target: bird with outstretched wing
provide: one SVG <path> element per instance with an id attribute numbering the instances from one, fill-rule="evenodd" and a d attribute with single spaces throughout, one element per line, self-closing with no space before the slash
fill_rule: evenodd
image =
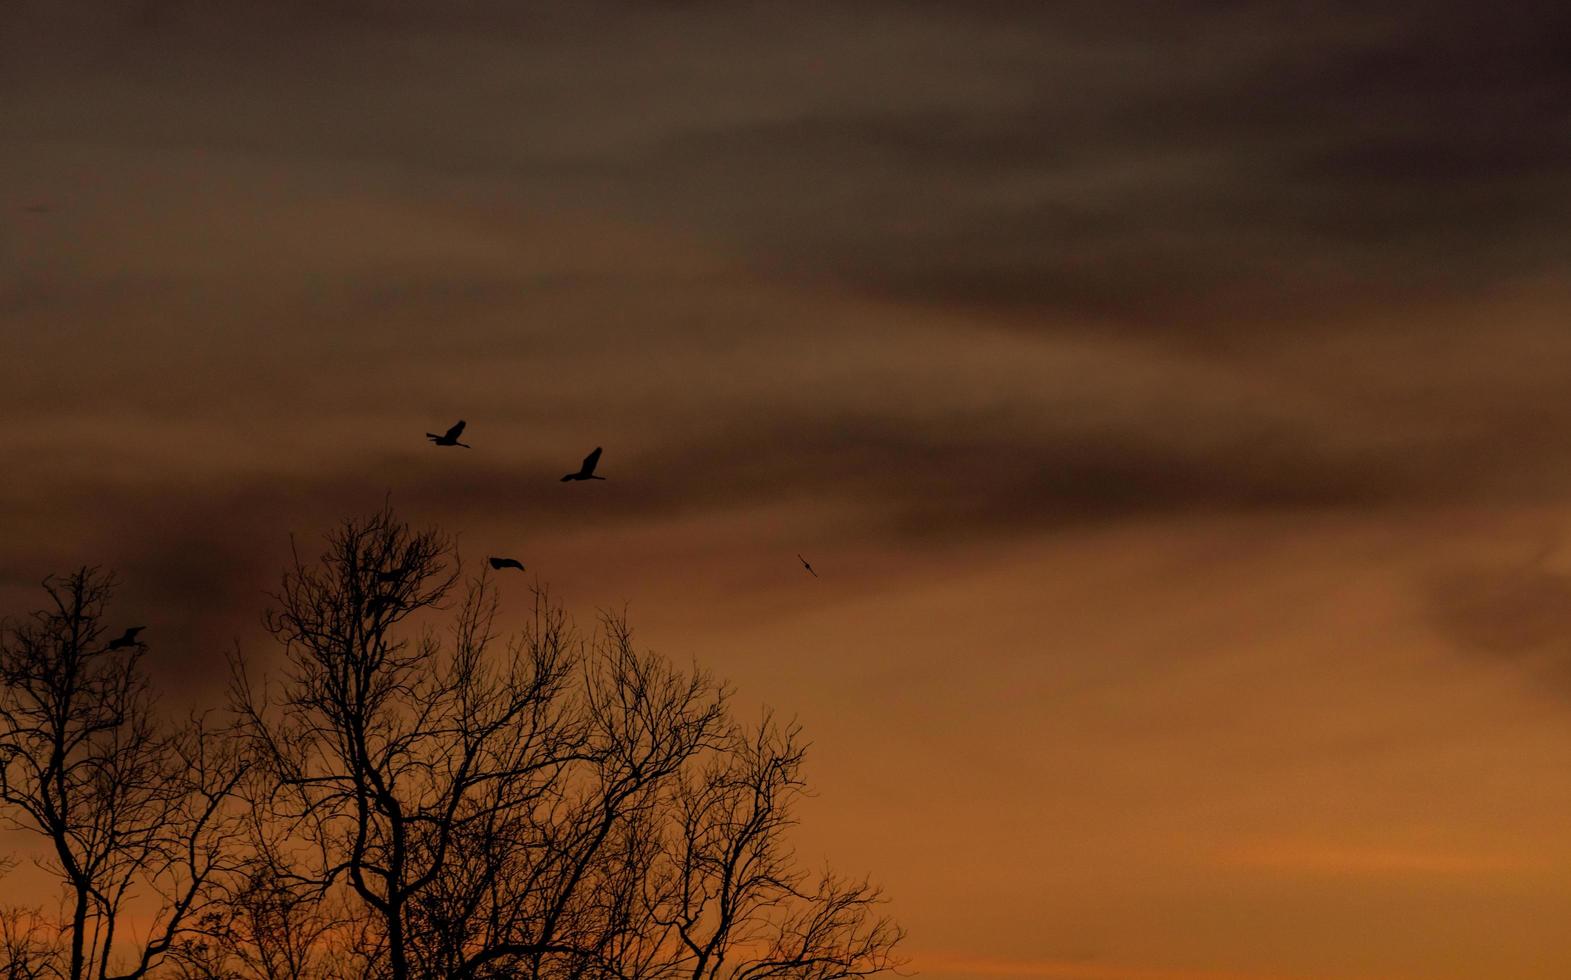
<path id="1" fill-rule="evenodd" d="M 605 477 L 595 475 L 595 470 L 603 450 L 601 447 L 597 447 L 588 455 L 584 459 L 579 471 L 565 475 L 561 478 L 561 482 L 592 480 L 605 480 Z"/>
<path id="2" fill-rule="evenodd" d="M 426 437 L 438 446 L 459 446 L 465 448 L 473 448 L 467 444 L 458 441 L 466 425 L 465 420 L 460 420 L 441 435 L 427 432 Z"/>

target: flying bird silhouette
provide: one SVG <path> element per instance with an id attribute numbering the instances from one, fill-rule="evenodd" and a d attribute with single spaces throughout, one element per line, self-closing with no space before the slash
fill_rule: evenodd
<path id="1" fill-rule="evenodd" d="M 145 627 L 140 625 L 126 629 L 122 635 L 110 641 L 106 648 L 110 650 L 119 649 L 136 645 L 138 643 L 137 636 Z"/>
<path id="2" fill-rule="evenodd" d="M 460 420 L 440 436 L 433 433 L 427 432 L 425 436 L 438 446 L 460 446 L 466 448 L 473 448 L 467 444 L 458 441 L 466 425 L 464 420 Z"/>
<path id="3" fill-rule="evenodd" d="M 488 557 L 488 561 L 492 569 L 500 570 L 507 568 L 515 568 L 521 571 L 525 570 L 524 564 L 514 558 L 502 557 Z"/>
<path id="4" fill-rule="evenodd" d="M 819 577 L 810 564 L 799 554 L 798 555 L 799 560 L 806 570 L 815 578 Z"/>
<path id="5" fill-rule="evenodd" d="M 593 452 L 586 456 L 580 468 L 577 472 L 566 474 L 561 478 L 561 482 L 591 480 L 603 480 L 607 479 L 593 474 L 603 450 L 598 446 Z"/>

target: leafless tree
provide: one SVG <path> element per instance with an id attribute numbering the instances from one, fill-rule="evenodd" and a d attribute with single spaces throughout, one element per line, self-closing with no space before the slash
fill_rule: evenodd
<path id="1" fill-rule="evenodd" d="M 280 675 L 253 679 L 250 664 L 236 657 L 233 701 L 264 777 L 253 801 L 262 838 L 253 849 L 276 896 L 307 903 L 346 893 L 354 901 L 332 942 L 357 948 L 371 977 L 756 980 L 773 976 L 822 980 L 869 975 L 891 967 L 900 930 L 880 914 L 877 889 L 826 874 L 810 884 L 785 845 L 803 752 L 798 732 L 767 720 L 750 734 L 729 721 L 726 691 L 708 676 L 636 651 L 623 619 L 609 615 L 587 639 L 538 590 L 524 630 L 506 641 L 497 634 L 498 597 L 485 575 L 464 581 L 451 540 L 437 531 L 415 531 L 387 509 L 336 528 L 317 562 L 294 558 L 266 621 L 285 652 Z"/>
<path id="2" fill-rule="evenodd" d="M 267 677 L 237 653 L 232 662 L 234 723 L 215 732 L 200 716 L 181 726 L 159 722 L 136 640 L 109 642 L 102 622 L 114 581 L 91 568 L 45 583 L 48 605 L 0 631 L 0 816 L 41 836 L 49 855 L 39 861 L 61 881 L 60 915 L 24 908 L 0 909 L 0 973 L 41 980 L 128 980 L 157 974 L 195 980 L 347 980 L 360 977 L 565 980 L 841 980 L 890 970 L 901 931 L 881 912 L 882 894 L 868 882 L 803 871 L 788 844 L 805 752 L 799 729 L 766 715 L 753 727 L 732 721 L 726 689 L 707 674 L 637 650 L 623 617 L 607 615 L 585 635 L 538 589 L 516 636 L 500 636 L 500 598 L 486 574 L 464 579 L 450 537 L 412 529 L 386 510 L 338 526 L 319 560 L 294 557 L 264 622 L 282 645 L 282 665 Z"/>
<path id="3" fill-rule="evenodd" d="M 55 941 L 59 933 L 56 924 L 47 919 L 39 908 L 10 905 L 0 906 L 0 975 L 9 980 L 57 980 L 62 977 L 60 951 Z M 0 880 L 16 866 L 16 860 L 10 857 L 0 857 Z"/>
<path id="4" fill-rule="evenodd" d="M 335 532 L 320 563 L 294 561 L 266 623 L 284 647 L 287 666 L 282 680 L 259 693 L 246 681 L 244 663 L 237 663 L 236 701 L 256 749 L 275 779 L 265 803 L 287 843 L 275 849 L 275 879 L 325 891 L 342 880 L 361 902 L 390 976 L 440 975 L 443 956 L 461 955 L 469 936 L 455 937 L 433 900 L 472 887 L 458 876 L 489 869 L 462 850 L 467 827 L 504 814 L 510 804 L 554 783 L 583 747 L 584 735 L 557 717 L 559 697 L 573 664 L 555 622 L 493 663 L 495 597 L 480 582 L 465 592 L 445 643 L 430 625 L 406 631 L 398 628 L 423 613 L 444 608 L 459 576 L 449 539 L 436 532 L 413 532 L 385 510 L 362 522 L 348 522 Z M 269 711 L 268 696 L 277 697 L 278 711 Z"/>
<path id="5" fill-rule="evenodd" d="M 235 826 L 227 805 L 243 770 L 233 740 L 213 735 L 198 719 L 181 729 L 160 724 L 141 664 L 143 645 L 106 643 L 102 619 L 115 584 L 110 576 L 85 567 L 61 579 L 46 579 L 47 606 L 0 629 L 0 818 L 43 837 L 49 851 L 43 865 L 58 877 L 65 892 L 63 975 L 71 980 L 132 980 L 152 971 L 215 894 L 214 883 L 228 872 Z M 125 910 L 134 905 L 147 926 L 135 935 L 120 928 Z"/>
<path id="6" fill-rule="evenodd" d="M 665 887 L 654 892 L 648 920 L 659 928 L 644 928 L 642 937 L 674 935 L 679 942 L 664 974 L 706 980 L 788 977 L 812 980 L 869 975 L 898 966 L 892 954 L 902 934 L 892 920 L 874 913 L 882 894 L 868 882 L 843 879 L 827 871 L 814 880 L 798 865 L 786 841 L 796 800 L 807 788 L 800 772 L 806 751 L 797 724 L 779 726 L 769 714 L 752 730 L 736 727 L 704 764 L 685 773 L 672 792 L 670 821 L 673 828 L 653 879 Z"/>
<path id="7" fill-rule="evenodd" d="M 59 935 L 58 925 L 45 917 L 39 909 L 13 906 L 0 909 L 0 975 L 10 980 L 58 980 L 63 977 L 61 952 L 56 941 Z"/>
<path id="8" fill-rule="evenodd" d="M 242 980 L 249 977 L 265 980 L 352 980 L 375 973 L 366 954 L 376 946 L 358 933 L 364 924 L 346 911 L 341 894 L 311 888 L 275 876 L 271 869 L 275 862 L 252 855 L 245 873 L 234 879 L 226 900 L 204 914 L 171 955 L 172 973 L 183 980 Z"/>

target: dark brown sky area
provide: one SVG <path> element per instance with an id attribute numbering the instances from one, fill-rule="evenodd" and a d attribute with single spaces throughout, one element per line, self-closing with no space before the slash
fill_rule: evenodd
<path id="1" fill-rule="evenodd" d="M 800 714 L 817 744 L 803 850 L 886 881 L 924 976 L 1210 980 L 1539 977 L 1571 972 L 1560 925 L 1571 902 L 1571 527 L 1571 56 L 1571 9 L 1560 3 L 893 3 L 109 2 L 9 0 L 0 14 L 0 599 L 23 610 L 43 574 L 91 561 L 119 570 L 125 617 L 146 624 L 159 676 L 192 698 L 217 692 L 227 645 L 261 646 L 256 621 L 294 536 L 306 551 L 333 520 L 392 500 L 405 516 L 459 531 L 467 557 L 516 553 L 580 615 L 624 603 L 646 642 L 734 678 L 742 697 Z M 474 450 L 438 450 L 421 438 L 461 417 Z M 607 483 L 557 483 L 596 444 Z"/>

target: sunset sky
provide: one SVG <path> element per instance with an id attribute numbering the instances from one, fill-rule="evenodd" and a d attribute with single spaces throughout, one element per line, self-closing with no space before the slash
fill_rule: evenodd
<path id="1" fill-rule="evenodd" d="M 507 2 L 492 0 L 5 0 L 0 28 L 0 612 L 29 609 L 44 575 L 92 562 L 118 571 L 117 622 L 146 623 L 150 668 L 174 700 L 219 701 L 227 649 L 272 655 L 258 620 L 294 541 L 309 553 L 334 521 L 391 502 L 404 518 L 458 532 L 466 561 L 511 553 L 530 567 L 504 582 L 519 614 L 536 576 L 584 622 L 624 606 L 642 645 L 730 678 L 744 716 L 763 703 L 800 718 L 813 742 L 799 853 L 885 884 L 914 970 L 930 980 L 1512 980 L 1571 976 L 1571 65 L 1565 3 L 1141 2 Z M 437 449 L 422 438 L 462 417 L 474 450 Z M 558 483 L 597 444 L 606 483 Z"/>

